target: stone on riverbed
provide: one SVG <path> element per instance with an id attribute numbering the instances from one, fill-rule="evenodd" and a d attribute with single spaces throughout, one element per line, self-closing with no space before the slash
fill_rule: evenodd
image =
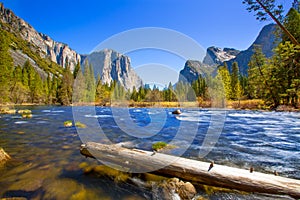
<path id="1" fill-rule="evenodd" d="M 0 107 L 0 114 L 16 114 L 17 111 L 15 109 L 11 109 L 8 107 Z"/>
<path id="2" fill-rule="evenodd" d="M 24 110 L 18 110 L 18 113 L 21 114 L 31 114 L 32 113 L 31 110 L 26 109 Z"/>
<path id="3" fill-rule="evenodd" d="M 172 179 L 165 180 L 158 184 L 153 186 L 152 190 L 154 195 L 154 199 L 163 199 L 174 200 L 178 199 L 185 200 L 189 200 L 193 199 L 197 192 L 196 191 L 195 187 L 189 182 L 184 182 L 180 180 L 177 178 L 170 178 Z"/>
<path id="4" fill-rule="evenodd" d="M 4 164 L 5 163 L 12 158 L 1 148 L 0 149 L 0 165 Z"/>

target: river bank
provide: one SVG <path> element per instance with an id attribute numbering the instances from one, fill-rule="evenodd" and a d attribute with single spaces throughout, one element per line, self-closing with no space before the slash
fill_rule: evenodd
<path id="1" fill-rule="evenodd" d="M 100 104 L 96 102 L 82 103 L 84 102 L 68 105 L 71 106 L 90 106 L 111 107 L 119 107 L 142 108 L 214 108 L 211 101 L 184 102 L 168 102 L 164 101 L 160 102 L 146 102 L 124 101 L 112 101 L 114 102 L 109 102 L 105 104 Z M 235 101 L 231 100 L 225 102 L 224 108 L 228 109 L 243 110 L 258 110 L 273 111 L 277 111 L 284 112 L 282 111 L 291 112 L 296 112 L 300 111 L 299 107 L 298 109 L 291 106 L 281 105 L 274 109 L 270 108 L 272 107 L 266 105 L 264 101 L 260 99 L 251 99 L 249 100 L 237 100 Z M 0 104 L 0 114 L 3 114 L 3 110 L 7 110 L 14 109 L 15 107 L 38 106 L 50 106 L 45 104 L 27 103 L 21 104 Z M 57 104 L 52 106 L 63 106 Z"/>

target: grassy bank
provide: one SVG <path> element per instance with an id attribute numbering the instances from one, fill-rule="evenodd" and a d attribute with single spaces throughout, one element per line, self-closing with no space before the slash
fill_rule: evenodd
<path id="1" fill-rule="evenodd" d="M 205 101 L 183 102 L 169 102 L 165 101 L 157 102 L 145 102 L 123 101 L 112 101 L 114 102 L 109 102 L 103 105 L 96 102 L 76 103 L 69 106 L 93 106 L 116 107 L 144 107 L 148 108 L 152 107 L 157 108 L 213 108 L 211 101 Z M 251 99 L 253 100 L 227 101 L 225 103 L 225 108 L 230 109 L 253 110 L 271 110 L 271 108 L 265 104 L 264 100 L 258 99 Z M 0 108 L 14 108 L 14 106 L 36 106 L 47 105 L 45 104 L 33 104 L 27 103 L 25 104 L 7 104 L 1 105 L 0 103 Z M 275 110 L 280 111 L 298 111 L 300 110 L 291 107 L 282 105 Z M 60 106 L 56 104 L 52 106 Z"/>

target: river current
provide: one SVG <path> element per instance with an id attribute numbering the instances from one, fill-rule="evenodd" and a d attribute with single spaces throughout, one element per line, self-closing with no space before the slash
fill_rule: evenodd
<path id="1" fill-rule="evenodd" d="M 282 176 L 291 178 L 300 179 L 300 113 L 294 112 L 277 112 L 234 110 L 222 111 L 220 117 L 220 111 L 208 109 L 183 109 L 181 115 L 172 115 L 172 108 L 124 108 L 86 107 L 79 108 L 52 106 L 36 106 L 32 107 L 15 107 L 19 109 L 31 109 L 33 117 L 29 119 L 22 119 L 20 115 L 1 115 L 0 122 L 0 145 L 13 159 L 0 169 L 0 197 L 25 197 L 29 199 L 119 199 L 152 199 L 152 191 L 129 183 L 117 182 L 107 177 L 99 177 L 94 173 L 87 174 L 83 172 L 81 166 L 85 163 L 92 165 L 101 164 L 94 160 L 84 158 L 79 152 L 79 147 L 83 142 L 94 141 L 108 143 L 123 143 L 132 147 L 146 150 L 150 150 L 153 143 L 159 141 L 164 141 L 175 146 L 166 153 L 204 161 L 213 161 L 218 164 L 247 169 L 251 166 L 257 171 L 271 173 L 275 170 Z M 271 196 L 259 194 L 230 194 L 226 193 L 208 194 L 199 191 L 199 195 L 209 199 L 289 199 L 284 196 Z M 68 128 L 64 127 L 64 121 L 76 119 L 87 125 L 87 129 L 74 127 Z M 207 146 L 203 145 L 208 134 L 216 134 L 208 140 Z"/>

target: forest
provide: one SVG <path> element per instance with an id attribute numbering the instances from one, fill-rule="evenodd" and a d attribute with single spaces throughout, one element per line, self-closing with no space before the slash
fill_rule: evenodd
<path id="1" fill-rule="evenodd" d="M 13 34 L 2 29 L 0 33 L 0 104 L 10 103 L 17 104 L 31 103 L 34 104 L 54 104 L 69 105 L 73 103 L 82 103 L 93 102 L 99 105 L 109 105 L 112 100 L 125 100 L 135 102 L 182 102 L 189 101 L 208 102 L 217 97 L 222 99 L 231 100 L 262 99 L 268 108 L 275 108 L 281 105 L 292 106 L 290 107 L 299 108 L 300 82 L 300 48 L 299 44 L 295 44 L 285 33 L 278 28 L 276 33 L 278 41 L 278 45 L 274 50 L 274 54 L 271 58 L 267 58 L 262 52 L 260 46 L 256 46 L 253 55 L 249 64 L 248 74 L 240 74 L 238 63 L 233 63 L 231 72 L 227 67 L 226 62 L 221 66 L 219 66 L 215 75 L 205 75 L 201 76 L 191 84 L 184 82 L 171 83 L 163 89 L 160 89 L 156 86 L 151 87 L 147 85 L 127 91 L 116 81 L 109 83 L 103 83 L 100 77 L 95 78 L 93 68 L 89 63 L 85 62 L 83 67 L 78 63 L 73 71 L 71 71 L 67 60 L 63 68 L 54 63 L 38 57 L 30 48 L 30 44 L 20 40 Z M 296 9 L 291 8 L 283 20 L 283 25 L 294 37 L 298 41 L 300 41 L 300 14 Z M 10 54 L 10 49 L 15 47 L 16 45 L 29 55 L 40 67 L 45 72 L 42 73 L 33 67 L 29 60 L 25 62 L 23 66 L 14 66 L 13 59 Z"/>

